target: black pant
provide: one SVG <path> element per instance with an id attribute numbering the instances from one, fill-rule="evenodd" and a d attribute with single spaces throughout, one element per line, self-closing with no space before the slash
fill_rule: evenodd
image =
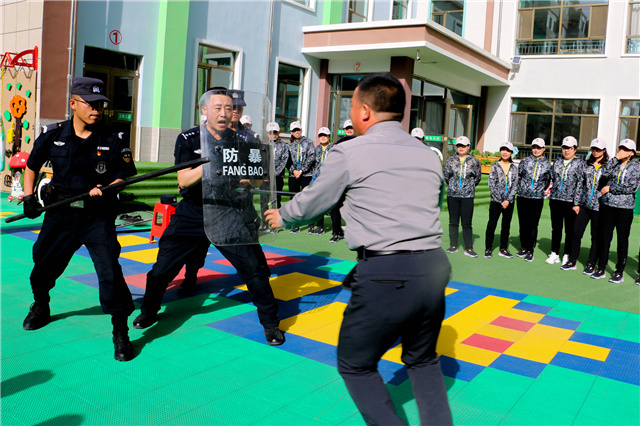
<path id="1" fill-rule="evenodd" d="M 342 227 L 342 220 L 339 206 L 335 206 L 331 211 L 330 214 L 332 225 L 332 236 L 345 236 Z"/>
<path id="2" fill-rule="evenodd" d="M 289 191 L 295 193 L 299 192 L 307 186 L 308 186 L 312 179 L 312 176 L 301 176 L 296 179 L 292 172 L 290 172 L 289 179 Z"/>
<path id="3" fill-rule="evenodd" d="M 552 229 L 552 243 L 551 248 L 556 254 L 560 254 L 560 247 L 562 239 L 563 227 L 564 224 L 565 241 L 563 255 L 567 255 L 570 253 L 574 230 L 576 217 L 577 215 L 573 209 L 574 205 L 573 202 L 562 201 L 558 200 L 550 200 L 550 209 Z"/>
<path id="4" fill-rule="evenodd" d="M 473 249 L 473 239 L 472 220 L 474 208 L 474 199 L 472 198 L 447 197 L 447 203 L 449 214 L 449 226 L 450 246 L 458 247 L 459 225 L 461 221 L 463 232 L 463 237 L 465 249 Z"/>
<path id="5" fill-rule="evenodd" d="M 544 203 L 544 199 L 532 199 L 518 196 L 517 199 L 521 249 L 533 253 L 537 242 L 538 227 Z"/>
<path id="6" fill-rule="evenodd" d="M 622 273 L 624 271 L 628 255 L 629 238 L 631 227 L 633 220 L 633 209 L 627 209 L 611 207 L 600 203 L 600 210 L 598 244 L 598 263 L 599 269 L 605 269 L 609 259 L 609 254 L 614 228 L 616 229 L 617 243 L 617 262 L 615 268 L 616 272 Z"/>
<path id="7" fill-rule="evenodd" d="M 582 206 L 581 205 L 579 213 L 576 218 L 574 228 L 573 239 L 569 256 L 570 262 L 577 262 L 580 253 L 581 243 L 584 233 L 589 222 L 591 222 L 591 245 L 588 260 L 588 264 L 595 267 L 597 260 L 597 248 L 598 244 L 597 240 L 599 221 L 599 210 L 592 210 Z"/>
<path id="8" fill-rule="evenodd" d="M 486 231 L 485 240 L 485 244 L 486 250 L 492 250 L 495 232 L 500 215 L 502 215 L 502 220 L 500 238 L 500 250 L 507 250 L 509 245 L 510 226 L 514 208 L 514 203 L 510 203 L 505 210 L 500 202 L 491 201 L 489 208 L 489 218 Z"/>
<path id="9" fill-rule="evenodd" d="M 185 227 L 179 216 L 174 216 L 159 242 L 159 250 L 157 260 L 152 269 L 147 275 L 145 295 L 141 311 L 147 314 L 155 314 L 160 310 L 162 298 L 170 282 L 174 279 L 188 259 L 195 258 L 202 256 L 202 252 L 209 248 L 210 243 L 204 233 L 203 225 L 200 223 L 201 236 L 186 236 L 177 230 L 183 231 Z M 257 244 L 245 244 L 243 245 L 215 246 L 221 253 L 236 269 L 239 275 L 245 282 L 252 297 L 253 304 L 256 306 L 260 322 L 266 328 L 279 325 L 278 307 L 269 282 L 270 271 L 261 246 Z"/>
<path id="10" fill-rule="evenodd" d="M 72 209 L 46 212 L 41 231 L 33 248 L 34 267 L 31 273 L 30 281 L 35 301 L 46 303 L 50 301 L 49 291 L 54 287 L 56 281 L 62 274 L 68 265 L 74 253 L 84 244 L 88 249 L 98 277 L 100 305 L 106 314 L 130 315 L 134 309 L 131 293 L 125 281 L 121 267 L 118 261 L 121 249 L 115 230 L 115 216 L 95 215 L 84 210 Z"/>
<path id="11" fill-rule="evenodd" d="M 452 421 L 444 382 L 436 350 L 436 344 L 444 316 L 445 304 L 444 290 L 450 277 L 451 267 L 443 249 L 431 250 L 361 259 L 342 285 L 351 287 L 352 295 L 345 311 L 338 342 L 338 368 L 351 396 L 367 424 L 372 425 L 393 425 L 404 424 L 397 415 L 391 398 L 377 369 L 377 365 L 382 356 L 400 337 L 402 344 L 402 361 L 407 367 L 414 394 L 420 413 L 421 424 L 450 425 Z"/>

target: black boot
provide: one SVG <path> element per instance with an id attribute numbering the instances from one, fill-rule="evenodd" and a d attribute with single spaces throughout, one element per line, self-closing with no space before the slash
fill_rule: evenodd
<path id="1" fill-rule="evenodd" d="M 46 302 L 34 302 L 30 307 L 30 311 L 23 323 L 23 330 L 36 330 L 45 326 L 51 321 L 50 310 L 49 304 Z"/>
<path id="2" fill-rule="evenodd" d="M 134 358 L 134 354 L 133 347 L 128 336 L 127 316 L 123 315 L 112 315 L 113 333 L 113 340 L 115 351 L 115 359 L 119 361 L 128 361 Z"/>

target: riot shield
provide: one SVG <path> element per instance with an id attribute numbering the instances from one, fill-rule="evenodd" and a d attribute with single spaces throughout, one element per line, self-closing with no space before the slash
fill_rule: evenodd
<path id="1" fill-rule="evenodd" d="M 202 180 L 204 224 L 207 237 L 215 245 L 231 245 L 268 243 L 274 241 L 276 233 L 267 229 L 263 213 L 275 203 L 275 174 L 273 150 L 266 133 L 266 124 L 269 117 L 270 107 L 268 100 L 260 94 L 235 90 L 212 89 L 206 92 L 200 100 L 201 114 L 204 122 L 200 127 L 202 157 L 208 156 L 212 160 L 203 166 Z M 243 125 L 238 118 L 242 117 L 246 121 L 246 115 L 250 116 L 251 126 Z"/>

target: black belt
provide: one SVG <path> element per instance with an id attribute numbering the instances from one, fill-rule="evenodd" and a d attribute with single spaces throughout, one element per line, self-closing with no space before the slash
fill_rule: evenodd
<path id="1" fill-rule="evenodd" d="M 386 256 L 391 255 L 413 253 L 421 253 L 426 250 L 381 250 L 383 251 L 377 250 L 369 250 L 361 247 L 357 249 L 357 255 L 359 260 L 364 259 L 375 257 Z"/>

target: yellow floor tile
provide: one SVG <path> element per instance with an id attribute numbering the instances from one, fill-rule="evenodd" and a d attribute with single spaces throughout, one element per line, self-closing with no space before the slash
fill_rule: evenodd
<path id="1" fill-rule="evenodd" d="M 447 287 L 445 289 L 445 296 L 452 294 L 458 291 L 458 289 L 455 289 Z"/>
<path id="2" fill-rule="evenodd" d="M 477 333 L 481 335 L 514 342 L 515 342 L 524 336 L 526 332 L 510 329 L 489 324 L 480 329 Z"/>
<path id="3" fill-rule="evenodd" d="M 561 347 L 560 352 L 561 352 L 583 357 L 592 359 L 605 362 L 610 352 L 610 349 L 578 342 L 568 341 Z"/>
<path id="4" fill-rule="evenodd" d="M 342 321 L 344 310 L 347 305 L 341 302 L 335 302 L 328 305 L 323 306 L 301 314 L 285 319 L 280 322 L 280 328 L 286 332 L 306 337 L 306 335 L 313 331 L 334 323 L 338 330 Z"/>
<path id="5" fill-rule="evenodd" d="M 314 330 L 305 333 L 301 336 L 309 339 L 325 343 L 331 345 L 336 346 L 338 345 L 339 335 L 340 328 L 342 321 L 336 321 Z"/>
<path id="6" fill-rule="evenodd" d="M 457 342 L 451 347 L 438 347 L 437 352 L 439 354 L 444 355 L 464 361 L 484 366 L 488 366 L 498 358 L 501 354 L 497 352 L 487 350 L 467 345 Z"/>
<path id="7" fill-rule="evenodd" d="M 504 354 L 538 362 L 549 363 L 558 352 L 565 342 L 559 340 L 540 336 L 532 335 L 528 333 L 506 350 Z"/>
<path id="8" fill-rule="evenodd" d="M 503 314 L 503 316 L 513 319 L 515 319 L 534 323 L 538 322 L 546 315 L 533 312 L 530 312 L 517 309 L 510 309 Z"/>
<path id="9" fill-rule="evenodd" d="M 142 263 L 148 264 L 155 263 L 157 259 L 158 248 L 154 248 L 152 249 L 148 249 L 123 253 L 122 252 L 121 257 Z"/>
<path id="10" fill-rule="evenodd" d="M 275 277 L 270 279 L 270 283 L 273 290 L 274 294 L 277 299 L 286 301 L 294 299 L 329 288 L 334 287 L 341 284 L 341 282 L 315 277 L 297 272 Z M 238 288 L 247 291 L 246 285 L 236 287 Z"/>
<path id="11" fill-rule="evenodd" d="M 121 235 L 117 237 L 118 241 L 122 247 L 125 247 L 137 245 L 146 244 L 150 241 L 146 238 L 134 235 Z"/>
<path id="12" fill-rule="evenodd" d="M 528 332 L 528 334 L 542 337 L 550 339 L 559 340 L 565 342 L 574 334 L 574 331 L 557 327 L 549 326 L 541 324 L 535 324 Z"/>
<path id="13" fill-rule="evenodd" d="M 388 361 L 395 362 L 401 364 L 403 364 L 401 360 L 402 350 L 402 346 L 401 344 L 396 346 L 389 349 L 382 358 Z"/>

